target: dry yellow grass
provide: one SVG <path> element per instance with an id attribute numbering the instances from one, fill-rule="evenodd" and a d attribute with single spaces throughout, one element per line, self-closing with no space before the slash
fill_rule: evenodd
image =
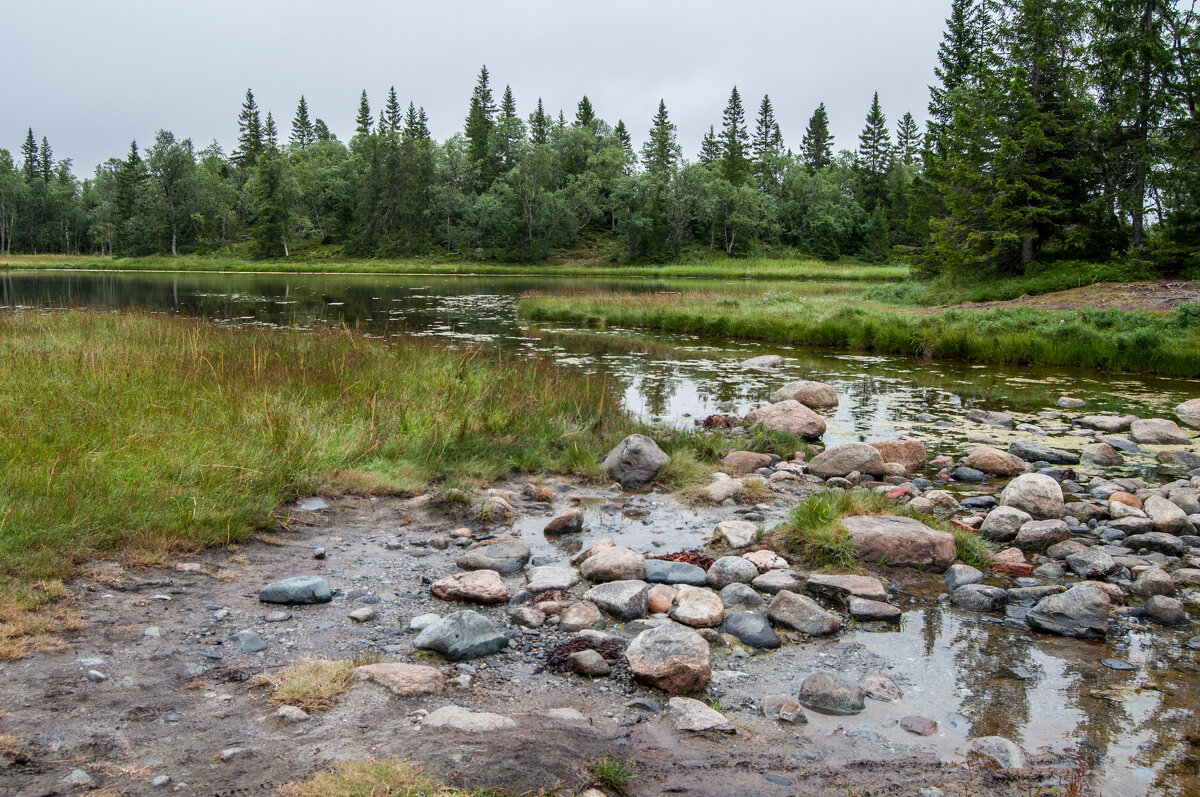
<path id="1" fill-rule="evenodd" d="M 376 761 L 342 762 L 326 771 L 314 774 L 302 780 L 283 786 L 279 791 L 280 797 L 483 797 L 487 795 L 498 797 L 505 792 L 472 790 L 466 791 L 449 787 L 434 779 L 427 777 L 419 766 L 407 761 L 394 759 Z"/>
<path id="2" fill-rule="evenodd" d="M 349 689 L 353 681 L 355 664 L 348 660 L 321 660 L 305 659 L 272 675 L 266 676 L 264 680 L 272 687 L 271 701 L 275 706 L 289 705 L 296 706 L 307 711 L 327 709 L 332 706 L 338 695 Z"/>

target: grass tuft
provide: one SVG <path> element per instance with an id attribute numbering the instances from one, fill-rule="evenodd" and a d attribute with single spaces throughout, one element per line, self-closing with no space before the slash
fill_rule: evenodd
<path id="1" fill-rule="evenodd" d="M 462 790 L 449 787 L 437 780 L 426 776 L 418 765 L 397 758 L 373 761 L 341 762 L 325 771 L 314 774 L 300 781 L 285 785 L 279 791 L 280 797 L 489 797 L 499 797 L 507 792 L 495 790 Z"/>
<path id="2" fill-rule="evenodd" d="M 841 491 L 837 490 L 818 490 L 812 492 L 794 507 L 786 521 L 774 532 L 788 548 L 813 564 L 851 570 L 858 565 L 859 559 L 850 533 L 841 525 L 840 520 L 851 515 L 885 513 L 893 504 L 884 495 L 866 490 Z"/>
<path id="3" fill-rule="evenodd" d="M 626 759 L 619 759 L 607 757 L 589 763 L 588 770 L 599 785 L 621 794 L 625 793 L 637 776 L 636 771 L 636 762 Z"/>
<path id="4" fill-rule="evenodd" d="M 339 694 L 348 690 L 353 682 L 356 664 L 349 660 L 320 660 L 306 659 L 263 678 L 272 689 L 271 700 L 274 706 L 292 705 L 308 711 L 323 710 L 331 707 Z"/>

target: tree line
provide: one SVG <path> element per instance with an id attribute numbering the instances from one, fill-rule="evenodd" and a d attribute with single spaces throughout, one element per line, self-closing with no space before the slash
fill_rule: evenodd
<path id="1" fill-rule="evenodd" d="M 1022 274 L 1033 262 L 1128 259 L 1174 273 L 1200 267 L 1200 22 L 1196 7 L 1170 0 L 954 0 L 939 53 L 924 130 L 907 112 L 892 129 L 875 94 L 855 148 L 836 150 L 825 105 L 815 108 L 794 149 L 788 146 L 767 95 L 749 113 L 736 86 L 730 93 L 720 122 L 703 134 L 696 159 L 685 158 L 665 102 L 661 100 L 639 152 L 624 121 L 608 124 L 584 95 L 571 118 L 547 113 L 541 100 L 523 117 L 509 86 L 496 98 L 486 66 L 479 72 L 461 132 L 440 143 L 432 138 L 424 108 L 402 105 L 393 87 L 377 109 L 362 92 L 352 139 L 342 143 L 301 97 L 288 130 L 281 131 L 248 89 L 238 117 L 239 141 L 228 156 L 216 142 L 202 149 L 164 129 L 144 151 L 134 142 L 125 158 L 111 158 L 83 181 L 31 129 L 17 159 L 0 149 L 0 251 L 141 255 L 244 250 L 249 243 L 257 257 L 286 257 L 297 240 L 338 246 L 348 254 L 367 257 L 453 254 L 528 261 L 592 240 L 610 241 L 630 261 L 666 260 L 693 249 L 736 255 L 787 250 L 833 259 L 849 254 L 870 261 L 906 258 L 926 273 Z"/>

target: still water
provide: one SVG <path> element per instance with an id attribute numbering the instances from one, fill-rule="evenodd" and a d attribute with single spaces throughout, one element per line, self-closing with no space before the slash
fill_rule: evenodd
<path id="1" fill-rule="evenodd" d="M 552 358 L 562 364 L 605 375 L 622 387 L 626 408 L 647 420 L 684 426 L 712 413 L 744 415 L 787 381 L 802 378 L 826 381 L 836 387 L 842 404 L 830 414 L 825 444 L 915 436 L 934 453 L 961 451 L 971 430 L 1006 439 L 1021 434 L 966 426 L 962 417 L 971 406 L 1007 410 L 1046 429 L 1045 443 L 1064 448 L 1081 448 L 1085 439 L 1064 435 L 1070 413 L 1054 406 L 1061 394 L 1085 399 L 1087 412 L 1131 412 L 1146 417 L 1165 415 L 1182 400 L 1200 396 L 1200 381 L 1100 374 L 1085 371 L 962 365 L 620 330 L 590 331 L 558 327 L 532 328 L 519 319 L 516 306 L 523 292 L 562 293 L 695 289 L 804 290 L 795 284 L 515 278 L 13 272 L 0 274 L 0 307 L 136 308 L 204 318 L 220 324 L 318 327 L 345 324 L 375 336 L 414 335 Z M 1051 639 L 1012 631 L 993 621 L 919 601 L 907 610 L 901 627 L 883 632 L 854 628 L 842 641 L 859 643 L 895 668 L 890 671 L 943 730 L 939 736 L 917 743 L 894 725 L 899 713 L 913 711 L 912 699 L 894 705 L 870 702 L 864 721 L 890 742 L 927 744 L 951 760 L 967 736 L 1001 734 L 1019 742 L 1027 752 L 1076 750 L 1094 762 L 1103 794 L 1200 794 L 1197 766 L 1200 733 L 1195 712 L 1200 707 L 1197 653 L 1183 645 L 1190 634 L 1134 624 L 1104 643 Z M 590 529 L 605 536 L 642 537 L 653 526 L 669 549 L 701 545 L 708 529 L 685 509 L 672 505 L 652 506 L 641 520 L 604 516 L 600 501 L 587 507 Z M 754 674 L 752 692 L 793 689 L 800 673 L 756 659 L 746 669 Z M 763 354 L 783 354 L 787 365 L 770 373 L 743 368 L 743 360 Z M 1129 457 L 1125 472 L 1156 479 L 1152 454 Z M 1107 656 L 1134 664 L 1132 672 L 1116 672 L 1098 663 Z M 814 716 L 813 732 L 838 724 Z M 846 285 L 847 295 L 862 288 Z"/>

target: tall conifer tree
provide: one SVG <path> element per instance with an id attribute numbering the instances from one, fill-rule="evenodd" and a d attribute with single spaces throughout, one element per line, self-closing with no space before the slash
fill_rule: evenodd
<path id="1" fill-rule="evenodd" d="M 291 142 L 295 148 L 303 151 L 316 140 L 315 130 L 310 120 L 305 96 L 301 95 L 292 123 Z"/>
<path id="2" fill-rule="evenodd" d="M 745 113 L 736 85 L 732 91 L 723 115 L 723 130 L 720 141 L 721 147 L 721 174 L 730 184 L 737 186 L 746 182 L 750 174 L 750 163 L 747 157 L 749 137 L 745 122 Z"/>
<path id="3" fill-rule="evenodd" d="M 825 107 L 822 102 L 813 113 L 808 123 L 801 145 L 801 157 L 810 172 L 815 172 L 830 166 L 833 158 L 832 145 L 834 139 L 829 130 L 829 118 Z"/>

